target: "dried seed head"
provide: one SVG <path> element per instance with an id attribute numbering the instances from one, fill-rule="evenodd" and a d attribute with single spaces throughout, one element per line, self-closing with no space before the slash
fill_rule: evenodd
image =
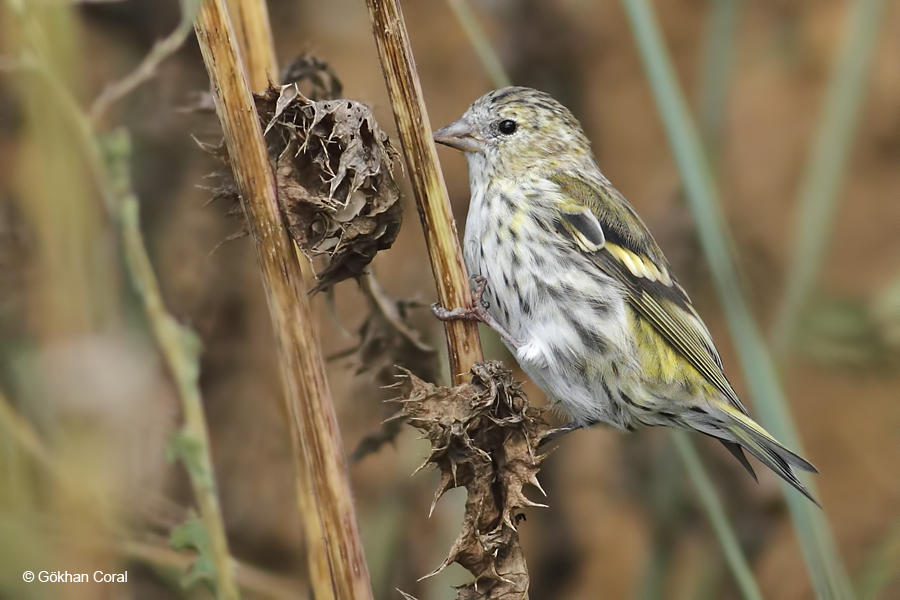
<path id="1" fill-rule="evenodd" d="M 426 463 L 439 467 L 441 476 L 432 507 L 447 490 L 460 486 L 467 489 L 466 508 L 462 530 L 446 559 L 433 574 L 439 572 L 452 562 L 458 562 L 475 576 L 474 583 L 458 588 L 458 598 L 523 598 L 527 596 L 528 582 L 526 565 L 518 541 L 517 516 L 524 507 L 539 506 L 524 495 L 523 488 L 528 484 L 537 485 L 537 474 L 544 456 L 537 452 L 541 439 L 550 429 L 542 417 L 542 411 L 531 407 L 521 389 L 501 363 L 493 361 L 473 366 L 472 382 L 452 388 L 438 387 L 407 373 L 401 414 L 432 443 L 432 451 Z"/>
<path id="2" fill-rule="evenodd" d="M 295 83 L 278 89 L 270 88 L 258 98 L 257 105 L 264 122 L 269 152 L 276 160 L 275 171 L 281 207 L 291 234 L 298 245 L 308 256 L 323 255 L 328 256 L 328 266 L 318 274 L 319 282 L 314 291 L 326 289 L 345 279 L 359 277 L 378 251 L 390 247 L 399 232 L 402 214 L 399 191 L 390 172 L 396 153 L 366 104 L 352 100 L 329 100 L 314 102 L 301 95 Z"/>
<path id="3" fill-rule="evenodd" d="M 399 191 L 392 177 L 392 166 L 397 154 L 366 104 L 353 100 L 341 99 L 310 100 L 299 91 L 301 85 L 317 97 L 328 97 L 341 91 L 340 81 L 325 63 L 307 55 L 291 64 L 286 80 L 302 79 L 280 87 L 272 87 L 255 96 L 259 118 L 264 127 L 269 156 L 274 166 L 280 206 L 292 237 L 306 256 L 323 256 L 327 264 L 317 275 L 319 281 L 312 291 L 325 290 L 346 279 L 359 277 L 378 251 L 389 248 L 399 232 L 402 214 Z M 239 196 L 229 173 L 214 191 L 214 199 L 224 199 L 239 207 Z M 227 154 L 221 145 L 203 148 L 227 164 Z M 242 214 L 239 208 L 230 213 Z M 245 228 L 235 236 L 247 233 Z"/>

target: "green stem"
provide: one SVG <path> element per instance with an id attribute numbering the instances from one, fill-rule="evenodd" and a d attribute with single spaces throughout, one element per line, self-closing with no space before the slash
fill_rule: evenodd
<path id="1" fill-rule="evenodd" d="M 672 431 L 673 439 L 677 450 L 695 487 L 701 502 L 705 509 L 740 590 L 745 600 L 762 600 L 763 597 L 754 578 L 753 573 L 716 492 L 715 488 L 701 461 L 697 451 L 687 433 L 680 431 Z"/>
<path id="2" fill-rule="evenodd" d="M 465 0 L 447 0 L 457 19 L 477 54 L 483 66 L 491 79 L 494 86 L 498 88 L 506 87 L 511 85 L 511 81 L 491 43 L 488 39 L 478 20 Z"/>
<path id="3" fill-rule="evenodd" d="M 730 80 L 736 39 L 740 0 L 711 0 L 711 11 L 705 37 L 699 107 L 699 125 L 703 142 L 712 163 L 717 163 L 716 156 L 721 145 L 724 111 Z"/>
<path id="4" fill-rule="evenodd" d="M 864 600 L 875 599 L 878 595 L 897 575 L 897 568 L 900 563 L 900 519 L 896 519 L 890 527 L 888 532 L 869 557 L 860 572 L 857 581 L 858 597 Z"/>
<path id="5" fill-rule="evenodd" d="M 208 432 L 199 381 L 201 343 L 192 330 L 181 325 L 167 310 L 140 231 L 138 200 L 132 192 L 127 170 L 129 151 L 127 134 L 122 131 L 110 136 L 112 149 L 109 155 L 120 208 L 118 218 L 128 271 L 142 302 L 157 343 L 175 383 L 183 407 L 184 424 L 175 447 L 187 470 L 197 499 L 200 515 L 208 535 L 210 551 L 215 567 L 217 597 L 227 600 L 239 600 L 240 596 L 229 551 L 213 468 Z"/>

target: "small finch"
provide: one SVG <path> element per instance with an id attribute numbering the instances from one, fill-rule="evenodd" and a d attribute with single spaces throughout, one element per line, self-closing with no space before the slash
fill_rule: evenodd
<path id="1" fill-rule="evenodd" d="M 783 446 L 751 418 L 724 375 L 721 360 L 709 333 L 641 218 L 599 170 L 580 124 L 567 109 L 547 94 L 526 87 L 510 87 L 491 92 L 474 102 L 461 119 L 435 132 L 434 140 L 464 152 L 468 162 L 471 199 L 465 231 L 464 254 L 467 267 L 477 282 L 475 309 L 434 310 L 441 319 L 462 318 L 483 320 L 497 330 L 523 369 L 544 392 L 571 415 L 571 429 L 603 423 L 628 431 L 650 426 L 666 426 L 701 432 L 720 440 L 755 478 L 743 448 L 815 503 L 793 469 L 817 472 L 811 464 Z"/>

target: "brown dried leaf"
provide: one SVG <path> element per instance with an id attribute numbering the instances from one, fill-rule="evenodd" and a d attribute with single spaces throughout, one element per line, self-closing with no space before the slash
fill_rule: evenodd
<path id="1" fill-rule="evenodd" d="M 341 356 L 353 355 L 357 368 L 357 373 L 371 372 L 376 383 L 386 387 L 395 382 L 399 366 L 426 380 L 436 379 L 439 373 L 438 356 L 436 350 L 423 342 L 419 333 L 407 320 L 407 314 L 410 308 L 418 306 L 417 302 L 392 298 L 383 289 L 375 276 L 368 272 L 361 280 L 361 288 L 367 299 L 369 313 L 358 332 L 360 341 L 358 345 L 341 353 Z M 404 423 L 403 419 L 387 419 L 379 430 L 364 437 L 357 446 L 350 458 L 351 462 L 356 462 L 368 455 L 377 452 L 387 443 L 393 443 L 401 431 Z"/>
<path id="2" fill-rule="evenodd" d="M 367 300 L 370 314 L 359 329 L 360 342 L 357 354 L 359 364 L 358 372 L 374 372 L 376 381 L 382 385 L 389 385 L 395 382 L 397 365 L 426 380 L 436 379 L 439 374 L 436 350 L 422 341 L 420 333 L 408 322 L 408 313 L 410 309 L 421 305 L 414 300 L 396 299 L 387 294 L 373 274 L 367 274 L 361 281 L 361 288 Z"/>
<path id="3" fill-rule="evenodd" d="M 441 471 L 441 480 L 435 495 L 435 503 L 449 488 L 466 487 L 467 497 L 462 529 L 445 560 L 431 576 L 455 561 L 474 574 L 475 581 L 458 589 L 458 599 L 490 599 L 519 600 L 527 597 L 529 580 L 524 556 L 519 545 L 516 517 L 525 506 L 540 506 L 524 496 L 523 489 L 526 484 L 537 485 L 537 474 L 544 456 L 537 452 L 542 439 L 552 430 L 542 417 L 544 411 L 530 407 L 519 385 L 500 362 L 492 361 L 472 367 L 472 382 L 452 388 L 438 387 L 407 373 L 404 382 L 403 408 L 398 415 L 423 432 L 432 444 L 432 452 L 425 464 L 435 464 Z"/>

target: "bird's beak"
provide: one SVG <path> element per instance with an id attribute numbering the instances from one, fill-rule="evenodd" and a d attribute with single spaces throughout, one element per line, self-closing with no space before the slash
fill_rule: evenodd
<path id="1" fill-rule="evenodd" d="M 451 147 L 464 152 L 480 152 L 484 147 L 484 140 L 480 138 L 467 121 L 463 118 L 442 128 L 435 132 L 433 137 L 435 142 Z"/>

